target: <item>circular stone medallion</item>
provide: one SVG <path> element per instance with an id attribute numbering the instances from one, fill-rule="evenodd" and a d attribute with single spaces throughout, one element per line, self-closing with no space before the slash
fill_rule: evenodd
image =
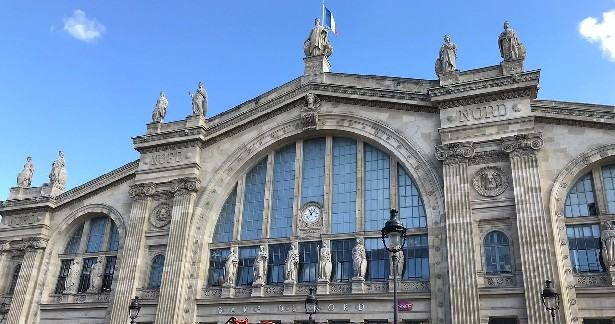
<path id="1" fill-rule="evenodd" d="M 159 228 L 163 227 L 169 224 L 171 220 L 171 206 L 167 204 L 159 204 L 153 211 L 150 217 L 150 221 L 153 226 Z"/>
<path id="2" fill-rule="evenodd" d="M 501 194 L 505 191 L 509 184 L 508 176 L 504 172 L 503 168 L 492 166 L 482 168 L 476 172 L 473 178 L 473 185 L 476 191 L 481 195 L 487 197 L 493 197 L 497 196 Z"/>

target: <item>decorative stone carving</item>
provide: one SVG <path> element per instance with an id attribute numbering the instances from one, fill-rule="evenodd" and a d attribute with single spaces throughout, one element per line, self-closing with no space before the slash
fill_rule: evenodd
<path id="1" fill-rule="evenodd" d="M 135 184 L 130 187 L 129 194 L 131 198 L 142 198 L 153 195 L 155 193 L 156 189 L 156 188 L 155 184 L 151 183 L 138 183 L 140 184 Z"/>
<path id="2" fill-rule="evenodd" d="M 203 83 L 199 81 L 196 92 L 193 94 L 189 91 L 188 93 L 192 100 L 192 106 L 193 116 L 205 116 L 207 112 L 207 94 L 204 87 Z"/>
<path id="3" fill-rule="evenodd" d="M 87 292 L 92 293 L 97 293 L 101 292 L 103 280 L 104 272 L 104 256 L 98 256 L 96 263 L 92 267 L 90 271 L 90 284 Z"/>
<path id="4" fill-rule="evenodd" d="M 352 251 L 353 264 L 354 274 L 354 279 L 356 278 L 360 279 L 364 279 L 365 274 L 367 269 L 367 265 L 366 252 L 362 238 L 356 238 L 356 244 Z"/>
<path id="5" fill-rule="evenodd" d="M 474 156 L 474 147 L 472 142 L 456 142 L 458 143 L 443 144 L 436 147 L 436 159 L 442 161 L 445 163 L 457 163 L 465 161 L 470 158 Z"/>
<path id="6" fill-rule="evenodd" d="M 390 254 L 389 258 L 390 264 L 390 270 L 389 279 L 393 279 L 393 268 L 395 265 L 397 272 L 397 278 L 401 277 L 403 273 L 404 264 L 405 260 L 404 258 L 404 254 L 402 250 L 395 252 L 395 253 L 397 257 L 396 264 L 393 264 L 393 257 L 392 259 L 393 253 L 388 253 Z"/>
<path id="7" fill-rule="evenodd" d="M 72 263 L 70 267 L 68 275 L 65 281 L 65 287 L 64 294 L 76 294 L 79 286 L 80 281 L 80 277 L 82 266 L 82 262 L 81 258 L 75 258 Z"/>
<path id="8" fill-rule="evenodd" d="M 155 108 L 152 114 L 152 121 L 155 123 L 161 123 L 163 120 L 166 114 L 168 106 L 168 101 L 167 99 L 164 91 L 160 91 L 160 94 L 155 106 Z"/>
<path id="9" fill-rule="evenodd" d="M 594 274 L 578 274 L 574 276 L 575 282 L 575 287 L 606 287 L 611 286 L 612 281 L 611 277 L 607 274 L 601 273 L 603 274 L 598 273 Z"/>
<path id="10" fill-rule="evenodd" d="M 503 143 L 502 147 L 503 151 L 512 155 L 517 156 L 531 154 L 533 154 L 543 146 L 542 133 L 530 133 L 528 134 L 521 134 L 508 137 L 502 139 Z"/>
<path id="11" fill-rule="evenodd" d="M 487 276 L 489 277 L 485 277 L 485 285 L 488 287 L 514 287 L 516 286 L 516 282 L 515 277 L 511 276 Z"/>
<path id="12" fill-rule="evenodd" d="M 13 241 L 12 243 L 12 247 L 17 250 L 22 250 L 27 251 L 25 250 L 45 249 L 47 245 L 48 240 L 43 238 L 40 238 L 35 237 L 31 238 L 26 238 L 22 240 L 18 241 Z"/>
<path id="13" fill-rule="evenodd" d="M 323 230 L 323 210 L 321 205 L 317 202 L 310 201 L 304 204 L 300 211 L 300 215 L 297 218 L 297 233 L 299 237 L 318 237 L 322 234 Z M 308 218 L 306 219 L 305 215 L 313 215 L 314 219 Z M 309 212 L 311 211 L 316 211 L 311 214 Z"/>
<path id="14" fill-rule="evenodd" d="M 332 269 L 332 257 L 330 249 L 327 243 L 323 241 L 323 245 L 320 249 L 319 256 L 319 281 L 330 282 L 331 275 Z"/>
<path id="15" fill-rule="evenodd" d="M 264 285 L 266 281 L 266 275 L 268 255 L 265 246 L 261 244 L 260 250 L 254 262 L 254 280 L 253 285 L 260 286 Z"/>
<path id="16" fill-rule="evenodd" d="M 168 204 L 164 203 L 157 206 L 152 212 L 150 218 L 150 222 L 153 226 L 157 228 L 161 228 L 167 226 L 171 221 L 171 217 L 172 207 Z"/>
<path id="17" fill-rule="evenodd" d="M 501 195 L 507 188 L 509 184 L 509 180 L 503 169 L 499 167 L 493 166 L 488 166 L 480 169 L 476 172 L 473 178 L 472 182 L 475 189 L 481 196 L 488 197 L 495 197 Z"/>
<path id="18" fill-rule="evenodd" d="M 333 51 L 333 48 L 330 43 L 328 37 L 328 32 L 326 28 L 321 25 L 320 19 L 315 19 L 315 25 L 312 29 L 308 37 L 304 43 L 304 53 L 306 58 L 309 57 L 324 55 L 326 57 L 330 57 Z"/>
<path id="19" fill-rule="evenodd" d="M 27 188 L 31 186 L 32 179 L 34 174 L 34 166 L 32 162 L 32 158 L 28 155 L 27 160 L 27 161 L 24 166 L 22 171 L 18 174 L 17 179 L 17 186 L 20 188 Z"/>
<path id="20" fill-rule="evenodd" d="M 500 35 L 498 39 L 498 43 L 501 56 L 505 62 L 515 61 L 520 60 L 524 60 L 526 56 L 526 50 L 524 45 L 522 44 L 514 30 L 510 28 L 510 25 L 508 21 L 504 21 L 504 31 Z"/>
<path id="21" fill-rule="evenodd" d="M 238 266 L 239 260 L 238 258 L 237 247 L 231 247 L 230 252 L 225 264 L 224 287 L 235 287 L 236 274 Z"/>
<path id="22" fill-rule="evenodd" d="M 305 95 L 305 104 L 301 110 L 301 121 L 303 130 L 313 130 L 317 129 L 318 123 L 318 114 L 320 106 L 320 99 L 311 92 Z"/>
<path id="23" fill-rule="evenodd" d="M 59 151 L 59 158 L 52 163 L 52 168 L 49 175 L 50 184 L 52 187 L 56 187 L 63 191 L 67 180 L 67 172 L 65 166 L 64 154 L 63 151 Z"/>
<path id="24" fill-rule="evenodd" d="M 285 275 L 286 279 L 285 283 L 297 283 L 297 270 L 299 262 L 299 255 L 297 242 L 293 242 L 291 245 L 291 248 L 288 253 L 287 259 L 285 265 Z"/>
<path id="25" fill-rule="evenodd" d="M 197 191 L 200 185 L 200 179 L 193 177 L 183 178 L 177 179 L 172 181 L 170 190 L 176 195 L 182 195 Z"/>
<path id="26" fill-rule="evenodd" d="M 449 35 L 444 35 L 444 42 L 440 49 L 438 59 L 436 60 L 435 67 L 436 74 L 440 77 L 443 75 L 450 74 L 457 71 L 457 66 L 456 62 L 457 54 L 457 49 L 456 44 L 452 43 L 451 39 Z"/>
<path id="27" fill-rule="evenodd" d="M 615 266 L 615 231 L 612 227 L 611 223 L 607 221 L 602 223 L 601 241 L 602 245 L 602 255 L 603 261 L 608 270 L 610 268 Z"/>

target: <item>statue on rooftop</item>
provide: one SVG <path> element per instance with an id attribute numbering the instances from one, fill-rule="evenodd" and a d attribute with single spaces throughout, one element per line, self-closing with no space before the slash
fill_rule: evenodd
<path id="1" fill-rule="evenodd" d="M 205 116 L 207 112 L 207 94 L 204 87 L 203 83 L 199 81 L 196 92 L 193 95 L 189 90 L 188 94 L 192 97 L 192 108 L 194 116 Z"/>
<path id="2" fill-rule="evenodd" d="M 328 32 L 326 28 L 322 26 L 318 17 L 315 21 L 315 25 L 312 29 L 308 37 L 304 43 L 304 51 L 305 57 L 309 57 L 323 55 L 328 57 L 333 53 L 333 48 L 330 43 L 328 37 Z"/>
<path id="3" fill-rule="evenodd" d="M 498 43 L 501 56 L 506 62 L 521 60 L 524 60 L 526 56 L 526 50 L 524 45 L 522 44 L 514 30 L 510 28 L 510 25 L 508 21 L 504 21 L 504 31 L 500 35 L 498 39 Z"/>
<path id="4" fill-rule="evenodd" d="M 161 123 L 163 120 L 166 114 L 168 106 L 168 101 L 167 99 L 164 91 L 160 91 L 160 94 L 155 106 L 155 108 L 152 114 L 152 121 L 155 123 Z"/>
<path id="5" fill-rule="evenodd" d="M 24 166 L 22 171 L 18 174 L 17 181 L 17 186 L 21 188 L 27 188 L 31 186 L 32 179 L 34 174 L 34 166 L 32 162 L 32 158 L 28 155 L 27 160 L 27 161 Z"/>
<path id="6" fill-rule="evenodd" d="M 438 58 L 435 65 L 436 74 L 439 76 L 442 74 L 450 73 L 457 70 L 456 57 L 457 59 L 457 49 L 456 44 L 452 43 L 451 39 L 449 35 L 444 35 L 444 42 L 440 49 Z"/>
<path id="7" fill-rule="evenodd" d="M 59 158 L 52 163 L 52 168 L 49 175 L 50 184 L 53 188 L 53 186 L 58 186 L 63 188 L 66 183 L 67 179 L 67 172 L 65 166 L 64 154 L 63 151 L 59 151 Z"/>

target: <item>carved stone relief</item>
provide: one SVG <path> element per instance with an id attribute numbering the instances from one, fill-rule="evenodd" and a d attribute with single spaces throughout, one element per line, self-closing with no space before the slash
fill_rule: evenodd
<path id="1" fill-rule="evenodd" d="M 488 166 L 482 168 L 476 172 L 473 178 L 472 182 L 475 189 L 481 196 L 488 197 L 495 197 L 501 195 L 507 188 L 509 184 L 509 180 L 503 169 L 499 167 L 492 166 Z"/>
<path id="2" fill-rule="evenodd" d="M 169 204 L 163 203 L 157 206 L 152 212 L 150 217 L 150 221 L 153 226 L 157 228 L 161 228 L 166 226 L 170 223 L 171 219 L 171 214 L 172 208 Z"/>

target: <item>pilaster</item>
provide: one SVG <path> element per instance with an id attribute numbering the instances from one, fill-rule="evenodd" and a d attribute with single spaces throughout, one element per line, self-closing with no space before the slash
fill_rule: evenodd
<path id="1" fill-rule="evenodd" d="M 172 217 L 169 232 L 169 237 L 166 254 L 165 266 L 163 271 L 159 302 L 156 314 L 156 323 L 185 323 L 183 315 L 192 313 L 189 308 L 194 306 L 185 302 L 191 298 L 186 294 L 189 288 L 187 284 L 189 279 L 190 253 L 192 240 L 191 229 L 193 205 L 200 182 L 197 178 L 183 178 L 178 180 L 174 180 L 172 185 L 173 199 Z"/>
<path id="2" fill-rule="evenodd" d="M 470 183 L 468 175 L 468 159 L 474 155 L 473 142 L 459 142 L 441 145 L 436 148 L 436 158 L 443 162 L 444 192 L 445 196 L 446 224 L 449 276 L 449 289 L 451 304 L 451 312 L 452 324 L 480 323 L 480 311 L 478 289 L 476 274 L 476 265 L 474 261 L 474 247 L 472 209 L 470 203 Z"/>
<path id="3" fill-rule="evenodd" d="M 5 288 L 8 283 L 10 275 L 10 270 L 8 264 L 9 257 L 10 253 L 9 250 L 10 246 L 8 241 L 0 241 L 0 292 L 3 292 L 7 289 Z"/>
<path id="4" fill-rule="evenodd" d="M 537 324 L 550 323 L 549 313 L 545 311 L 540 295 L 546 279 L 555 279 L 551 263 L 553 255 L 549 240 L 550 236 L 541 194 L 541 188 L 538 164 L 536 153 L 543 145 L 542 135 L 538 133 L 511 136 L 503 139 L 503 150 L 510 155 L 510 159 L 516 209 L 520 251 L 522 264 L 525 298 L 529 324 Z M 564 302 L 562 308 L 568 307 Z M 560 287 L 557 291 L 563 291 Z"/>
<path id="5" fill-rule="evenodd" d="M 112 298 L 110 317 L 110 324 L 125 324 L 127 321 L 127 308 L 136 290 L 137 278 L 137 266 L 142 256 L 145 226 L 148 216 L 149 205 L 151 201 L 151 197 L 155 192 L 155 185 L 152 183 L 141 183 L 131 186 L 130 193 L 133 201 L 127 227 L 127 232 L 124 246 L 119 255 L 120 265 L 115 288 Z"/>

